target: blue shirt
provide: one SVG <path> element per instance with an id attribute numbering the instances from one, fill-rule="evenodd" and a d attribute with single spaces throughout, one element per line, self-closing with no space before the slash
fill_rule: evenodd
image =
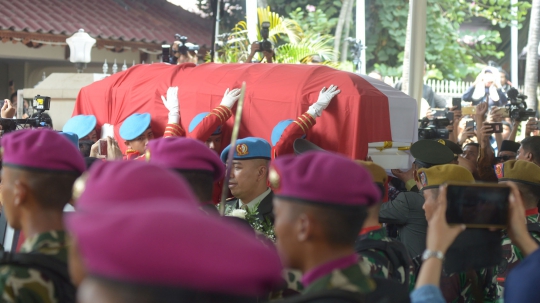
<path id="1" fill-rule="evenodd" d="M 411 303 L 444 303 L 446 302 L 439 287 L 432 285 L 427 284 L 417 289 L 410 293 L 410 297 Z"/>

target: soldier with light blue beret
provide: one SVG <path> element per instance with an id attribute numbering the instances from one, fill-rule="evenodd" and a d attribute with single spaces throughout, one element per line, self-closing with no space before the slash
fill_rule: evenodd
<path id="1" fill-rule="evenodd" d="M 89 140 L 95 143 L 98 139 L 98 135 L 96 130 L 96 126 L 97 122 L 95 115 L 78 115 L 69 119 L 64 126 L 62 130 L 64 132 L 73 133 L 77 135 L 80 141 Z"/>
<path id="2" fill-rule="evenodd" d="M 124 158 L 125 160 L 129 160 L 137 158 L 145 154 L 146 148 L 148 141 L 154 138 L 150 123 L 151 123 L 151 117 L 149 113 L 135 113 L 130 116 L 124 121 L 119 130 L 120 135 L 128 149 Z"/>
<path id="3" fill-rule="evenodd" d="M 321 116 L 323 110 L 327 108 L 332 100 L 340 91 L 337 86 L 331 84 L 329 88 L 323 87 L 319 95 L 318 100 L 309 107 L 308 111 L 299 116 L 295 120 L 289 119 L 280 121 L 273 129 L 271 136 L 272 146 L 272 150 L 271 154 L 273 159 L 279 156 L 287 154 L 293 154 L 294 150 L 293 145 L 295 140 L 301 138 L 306 138 L 307 133 L 316 123 L 316 118 Z"/>
<path id="4" fill-rule="evenodd" d="M 261 138 L 251 137 L 239 139 L 234 152 L 229 183 L 229 188 L 234 198 L 226 202 L 229 209 L 248 209 L 251 211 L 259 211 L 257 217 L 263 222 L 268 219 L 272 224 L 274 220 L 274 216 L 272 212 L 272 204 L 273 194 L 271 190 L 268 186 L 268 167 L 271 156 L 271 146 L 267 141 Z M 221 158 L 222 162 L 226 163 L 231 146 L 230 145 L 225 148 L 221 154 Z"/>

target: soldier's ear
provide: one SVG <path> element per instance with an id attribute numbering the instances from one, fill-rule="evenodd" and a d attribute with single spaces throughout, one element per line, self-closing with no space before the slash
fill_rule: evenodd
<path id="1" fill-rule="evenodd" d="M 313 226 L 311 221 L 309 217 L 306 213 L 301 213 L 303 214 L 298 215 L 296 225 L 297 233 L 297 238 L 298 242 L 304 242 L 308 240 L 309 239 L 312 232 Z"/>
<path id="2" fill-rule="evenodd" d="M 128 149 L 132 149 L 131 148 L 129 141 L 124 141 L 124 143 Z"/>
<path id="3" fill-rule="evenodd" d="M 415 168 L 413 171 L 413 177 L 415 182 L 419 182 L 419 180 L 417 175 L 417 171 Z"/>
<path id="4" fill-rule="evenodd" d="M 19 206 L 25 202 L 28 194 L 28 185 L 20 180 L 16 180 L 14 183 L 14 204 L 15 206 Z"/>

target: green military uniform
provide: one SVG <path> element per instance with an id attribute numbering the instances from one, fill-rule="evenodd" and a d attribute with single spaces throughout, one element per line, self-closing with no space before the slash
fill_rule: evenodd
<path id="1" fill-rule="evenodd" d="M 0 266 L 0 286 L 3 290 L 2 297 L 2 302 L 39 303 L 50 303 L 59 302 L 53 282 L 36 269 L 12 265 Z M 38 253 L 53 257 L 62 262 L 67 263 L 67 254 L 66 237 L 64 231 L 52 231 L 39 234 L 25 240 L 20 251 L 22 253 Z"/>
<path id="2" fill-rule="evenodd" d="M 361 262 L 342 269 L 337 269 L 324 276 L 321 277 L 314 281 L 307 287 L 303 290 L 302 294 L 310 294 L 325 290 L 336 289 L 357 293 L 366 294 L 371 292 L 375 289 L 376 285 L 373 280 L 364 275 Z"/>
<path id="3" fill-rule="evenodd" d="M 467 303 L 478 302 L 475 298 L 474 294 L 476 291 L 481 299 L 482 297 L 484 303 L 496 302 L 500 295 L 497 285 L 496 267 L 492 267 L 475 271 L 455 273 L 447 276 L 443 274 L 440 284 L 441 291 L 446 301 L 450 303 Z"/>
<path id="4" fill-rule="evenodd" d="M 407 277 L 410 273 L 410 265 L 407 269 L 402 265 L 397 268 L 394 267 L 385 252 L 374 249 L 369 249 L 364 252 L 359 252 L 362 263 L 368 270 L 367 274 L 371 276 L 395 280 L 400 283 L 406 283 Z M 387 242 L 392 242 L 402 246 L 404 254 L 407 253 L 406 248 L 401 243 L 397 242 L 389 237 L 387 235 L 386 229 L 380 227 L 380 229 L 369 231 L 369 232 L 358 237 L 358 241 L 367 240 L 371 240 Z M 404 255 L 403 258 L 408 258 L 408 255 Z"/>
<path id="5" fill-rule="evenodd" d="M 498 269 L 498 282 L 501 294 L 504 288 L 504 285 L 507 274 L 525 257 L 518 247 L 513 245 L 508 235 L 508 231 L 503 229 L 502 243 L 503 255 L 504 259 Z M 527 224 L 537 224 L 540 228 L 539 214 L 538 213 L 531 215 L 527 216 Z M 540 234 L 535 232 L 531 232 L 531 236 L 537 240 L 537 242 L 540 242 Z"/>

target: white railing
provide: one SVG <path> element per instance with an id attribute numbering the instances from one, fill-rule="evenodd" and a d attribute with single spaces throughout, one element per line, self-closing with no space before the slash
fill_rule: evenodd
<path id="1" fill-rule="evenodd" d="M 472 86 L 473 82 L 465 81 L 458 81 L 440 80 L 428 79 L 425 83 L 433 89 L 435 93 L 443 97 L 449 101 L 453 97 L 461 97 L 466 90 L 471 86 Z M 385 82 L 392 86 L 400 80 L 400 78 L 394 77 L 386 77 Z M 520 85 L 518 89 L 522 94 L 524 90 L 524 86 Z M 537 94 L 540 95 L 540 85 L 537 89 Z"/>

